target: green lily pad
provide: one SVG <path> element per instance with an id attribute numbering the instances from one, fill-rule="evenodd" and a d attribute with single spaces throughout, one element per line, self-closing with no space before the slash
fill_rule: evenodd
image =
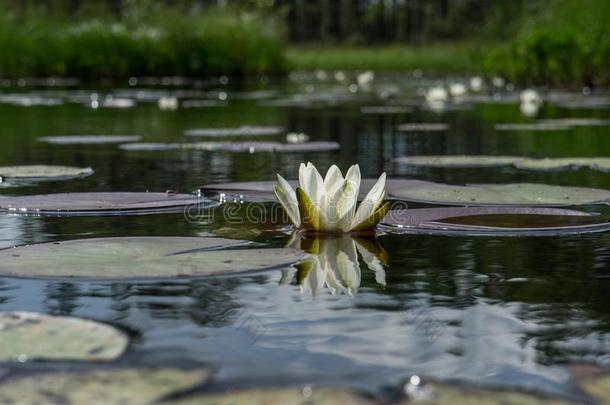
<path id="1" fill-rule="evenodd" d="M 408 123 L 397 126 L 397 131 L 412 132 L 433 132 L 446 131 L 450 128 L 449 124 L 443 123 Z"/>
<path id="2" fill-rule="evenodd" d="M 121 143 L 136 142 L 140 141 L 142 137 L 138 135 L 66 135 L 64 136 L 48 136 L 39 138 L 39 141 L 55 144 L 69 145 L 70 144 L 104 144 Z"/>
<path id="3" fill-rule="evenodd" d="M 196 207 L 203 204 L 203 200 L 194 195 L 187 194 L 142 192 L 92 192 L 90 193 L 63 193 L 9 197 L 0 197 L 0 211 L 4 210 L 13 214 L 36 215 L 117 215 L 143 214 L 173 211 L 183 211 L 188 207 Z"/>
<path id="4" fill-rule="evenodd" d="M 38 165 L 26 165 L 22 166 L 8 166 L 0 167 L 0 178 L 6 179 L 27 180 L 58 180 L 79 177 L 85 177 L 93 174 L 93 170 L 89 167 L 87 168 L 83 168 L 64 166 Z"/>
<path id="5" fill-rule="evenodd" d="M 536 123 L 515 123 L 497 124 L 494 126 L 495 130 L 502 131 L 558 131 L 571 130 L 572 126 L 560 123 L 546 122 L 538 122 Z"/>
<path id="6" fill-rule="evenodd" d="M 281 248 L 252 248 L 230 249 L 240 245 L 239 241 L 218 238 L 175 237 L 119 237 L 115 238 L 97 238 L 38 244 L 0 250 L 0 275 L 18 277 L 71 277 L 105 279 L 177 277 L 194 277 L 262 270 L 293 264 L 303 258 L 304 253 L 295 249 Z"/>
<path id="7" fill-rule="evenodd" d="M 54 316 L 28 312 L 0 312 L 0 361 L 55 360 L 113 360 L 123 353 L 128 343 L 128 338 L 124 333 L 111 326 L 88 320 L 70 317 Z"/>
<path id="8" fill-rule="evenodd" d="M 366 106 L 361 108 L 361 114 L 401 114 L 411 113 L 413 110 L 413 108 L 409 106 Z"/>
<path id="9" fill-rule="evenodd" d="M 242 153 L 257 153 L 261 152 L 274 153 L 288 153 L 311 152 L 333 151 L 339 149 L 340 145 L 335 142 L 308 142 L 297 144 L 293 144 L 274 142 L 196 142 L 194 143 L 185 143 L 180 146 L 184 149 L 189 149 L 209 151 L 222 151 Z"/>
<path id="10" fill-rule="evenodd" d="M 429 155 L 427 156 L 412 156 L 400 157 L 393 159 L 397 163 L 413 166 L 434 167 L 485 167 L 494 167 L 507 166 L 524 159 L 524 158 L 513 156 L 499 156 L 477 155 Z"/>
<path id="11" fill-rule="evenodd" d="M 345 404 L 364 405 L 377 403 L 357 394 L 346 390 L 327 388 L 314 388 L 306 387 L 302 389 L 253 389 L 224 393 L 213 393 L 161 403 L 165 405 L 265 405 L 341 405 Z"/>
<path id="12" fill-rule="evenodd" d="M 388 192 L 393 196 L 412 201 L 449 205 L 512 205 L 535 206 L 556 206 L 579 205 L 599 203 L 607 203 L 610 199 L 610 190 L 528 183 L 498 184 L 477 184 L 464 186 L 452 185 L 422 181 L 412 181 L 408 187 L 398 188 L 388 186 Z"/>
<path id="13" fill-rule="evenodd" d="M 572 127 L 591 126 L 606 126 L 610 125 L 610 119 L 588 118 L 558 118 L 556 119 L 544 119 L 538 120 L 539 123 L 550 124 L 555 124 L 564 125 Z"/>
<path id="14" fill-rule="evenodd" d="M 127 143 L 119 145 L 118 148 L 122 150 L 129 151 L 163 151 L 180 149 L 181 145 L 178 143 L 168 143 L 146 142 L 138 142 L 134 143 Z"/>
<path id="15" fill-rule="evenodd" d="M 48 404 L 78 405 L 82 404 L 95 405 L 119 405 L 123 404 L 136 405 L 152 404 L 166 397 L 171 394 L 181 392 L 203 383 L 209 375 L 206 371 L 197 369 L 189 370 L 171 368 L 145 369 L 135 369 L 115 369 L 61 372 L 38 374 L 34 374 L 23 377 L 5 379 L 0 386 L 0 403 L 25 405 Z"/>
<path id="16" fill-rule="evenodd" d="M 431 382 L 415 388 L 408 384 L 404 387 L 407 395 L 403 400 L 399 401 L 396 405 L 405 405 L 415 403 L 425 405 L 459 405 L 463 404 L 474 405 L 566 405 L 574 403 L 558 399 L 544 397 L 531 393 L 507 390 L 496 390 L 489 388 L 482 388 L 462 385 Z"/>
<path id="17" fill-rule="evenodd" d="M 610 171 L 610 158 L 597 157 L 599 158 L 591 157 L 593 158 L 556 158 L 534 159 L 524 159 L 514 163 L 516 168 L 530 170 L 551 170 L 574 169 L 585 167 L 606 172 Z"/>

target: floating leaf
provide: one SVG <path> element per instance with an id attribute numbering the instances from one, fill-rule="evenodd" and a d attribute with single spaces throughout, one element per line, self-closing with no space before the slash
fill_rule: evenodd
<path id="1" fill-rule="evenodd" d="M 610 200 L 610 191 L 601 189 L 528 183 L 500 184 L 479 184 L 464 186 L 452 185 L 422 181 L 412 181 L 408 187 L 398 188 L 388 183 L 388 193 L 393 196 L 403 198 L 410 201 L 454 205 L 515 205 L 534 206 L 538 205 L 551 206 L 559 206 L 604 203 Z"/>
<path id="2" fill-rule="evenodd" d="M 269 126 L 240 126 L 242 127 L 230 128 L 215 128 L 195 129 L 191 129 L 184 132 L 185 136 L 208 137 L 232 137 L 255 136 L 268 136 L 281 134 L 285 129 L 281 127 Z"/>
<path id="3" fill-rule="evenodd" d="M 563 400 L 543 397 L 530 393 L 500 389 L 496 390 L 492 388 L 483 388 L 461 385 L 431 382 L 424 385 L 413 387 L 408 384 L 405 387 L 407 397 L 402 400 L 397 402 L 396 405 L 404 405 L 416 403 L 420 403 L 423 405 L 456 405 L 462 404 L 475 405 L 568 405 L 572 403 Z"/>
<path id="4" fill-rule="evenodd" d="M 185 207 L 202 205 L 203 200 L 193 195 L 186 194 L 135 192 L 94 192 L 92 193 L 63 193 L 0 198 L 0 210 L 5 210 L 14 214 L 53 215 L 118 215 L 141 214 L 170 211 L 182 211 Z"/>
<path id="5" fill-rule="evenodd" d="M 568 125 L 556 123 L 549 123 L 539 122 L 537 123 L 517 123 L 497 124 L 494 126 L 495 130 L 502 131 L 561 131 L 573 129 Z"/>
<path id="6" fill-rule="evenodd" d="M 429 132 L 446 131 L 450 128 L 448 124 L 444 123 L 405 123 L 407 124 L 402 124 L 397 127 L 397 131 L 414 132 Z"/>
<path id="7" fill-rule="evenodd" d="M 85 177 L 93 174 L 93 170 L 90 168 L 83 168 L 64 166 L 36 165 L 25 165 L 23 166 L 10 166 L 0 167 L 0 177 L 7 179 L 32 180 L 58 180 L 79 177 Z"/>
<path id="8" fill-rule="evenodd" d="M 339 405 L 350 404 L 359 405 L 372 404 L 376 403 L 364 397 L 346 390 L 330 388 L 314 388 L 306 387 L 300 390 L 298 389 L 253 389 L 224 393 L 213 393 L 160 403 L 166 405 L 282 405 Z"/>
<path id="9" fill-rule="evenodd" d="M 124 333 L 110 326 L 93 321 L 70 317 L 54 316 L 28 312 L 0 312 L 0 361 L 53 360 L 113 360 L 123 353 L 128 343 L 128 338 Z"/>
<path id="10" fill-rule="evenodd" d="M 181 148 L 181 144 L 177 143 L 148 143 L 142 142 L 140 143 L 129 143 L 118 145 L 119 149 L 129 151 L 156 151 L 175 150 Z"/>
<path id="11" fill-rule="evenodd" d="M 361 108 L 361 113 L 366 114 L 402 114 L 411 113 L 413 110 L 413 108 L 408 106 L 366 106 Z"/>
<path id="12" fill-rule="evenodd" d="M 110 279 L 203 276 L 261 270 L 282 266 L 288 266 L 300 260 L 304 256 L 301 251 L 284 248 L 252 248 L 230 249 L 239 246 L 239 241 L 217 238 L 173 237 L 118 237 L 75 240 L 31 245 L 0 250 L 1 275 L 19 277 L 72 277 Z"/>
<path id="13" fill-rule="evenodd" d="M 544 119 L 538 120 L 538 123 L 549 124 L 553 124 L 564 125 L 572 127 L 589 126 L 610 126 L 610 119 L 588 118 L 558 118 L 556 119 Z"/>
<path id="14" fill-rule="evenodd" d="M 530 170 L 550 170 L 577 169 L 583 167 L 587 167 L 591 169 L 603 171 L 610 171 L 610 158 L 598 158 L 593 157 L 589 158 L 556 158 L 534 159 L 525 159 L 514 163 L 516 168 Z"/>
<path id="15" fill-rule="evenodd" d="M 527 235 L 536 236 L 563 235 L 605 231 L 610 229 L 610 224 L 607 219 L 595 213 L 572 210 L 552 208 L 524 207 L 447 207 L 439 208 L 412 209 L 392 211 L 383 219 L 382 224 L 399 228 L 401 232 L 414 233 L 431 233 L 473 235 L 489 235 L 520 236 Z"/>
<path id="16" fill-rule="evenodd" d="M 172 368 L 112 369 L 65 371 L 40 374 L 32 374 L 27 376 L 5 379 L 0 386 L 0 403 L 9 404 L 52 404 L 75 405 L 85 404 L 92 405 L 117 405 L 122 404 L 137 405 L 152 404 L 174 393 L 181 392 L 203 383 L 208 378 L 208 373 L 203 370 L 194 369 L 190 370 Z"/>
<path id="17" fill-rule="evenodd" d="M 140 141 L 142 137 L 137 135 L 71 135 L 69 136 L 48 136 L 39 138 L 39 140 L 47 143 L 67 145 L 72 144 L 104 144 L 121 143 L 136 142 Z"/>
<path id="18" fill-rule="evenodd" d="M 211 151 L 243 152 L 250 153 L 266 152 L 275 153 L 297 153 L 330 151 L 340 149 L 340 144 L 333 142 L 307 142 L 299 144 L 291 144 L 275 142 L 198 142 L 182 144 L 182 148 L 189 149 Z"/>
<path id="19" fill-rule="evenodd" d="M 437 167 L 486 167 L 507 166 L 524 159 L 524 158 L 512 156 L 498 156 L 476 155 L 431 155 L 427 156 L 414 156 L 400 157 L 393 159 L 396 163 L 414 166 Z"/>

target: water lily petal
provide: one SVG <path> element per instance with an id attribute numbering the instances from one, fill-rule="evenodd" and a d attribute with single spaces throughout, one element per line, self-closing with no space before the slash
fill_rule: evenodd
<path id="1" fill-rule="evenodd" d="M 330 195 L 335 193 L 338 188 L 343 184 L 344 180 L 343 176 L 340 170 L 336 165 L 332 165 L 328 170 L 324 179 L 324 188 L 326 193 Z"/>
<path id="2" fill-rule="evenodd" d="M 296 191 L 300 216 L 301 220 L 301 226 L 307 229 L 316 230 L 320 230 L 320 213 L 318 208 L 311 199 L 305 192 L 302 188 L 298 187 Z"/>
<path id="3" fill-rule="evenodd" d="M 356 211 L 358 197 L 361 179 L 361 173 L 358 165 L 351 166 L 346 175 L 344 184 L 341 190 L 341 194 L 338 199 L 336 205 L 339 218 L 339 225 L 343 231 L 348 231 L 352 224 Z"/>
<path id="4" fill-rule="evenodd" d="M 381 206 L 365 220 L 355 226 L 351 228 L 351 231 L 359 231 L 371 229 L 375 227 L 386 215 L 390 208 L 390 204 L 391 203 L 387 202 Z"/>
<path id="5" fill-rule="evenodd" d="M 314 165 L 309 162 L 305 165 L 301 163 L 299 171 L 299 178 L 300 186 L 303 190 L 310 198 L 315 205 L 319 207 L 324 191 L 324 180 Z"/>
<path id="6" fill-rule="evenodd" d="M 373 215 L 383 201 L 385 194 L 386 173 L 384 172 L 360 204 L 350 225 L 349 230 L 366 229 L 361 227 L 361 223 L 367 222 L 369 218 Z"/>
<path id="7" fill-rule="evenodd" d="M 290 220 L 296 227 L 300 227 L 300 218 L 298 205 L 298 201 L 294 190 L 287 181 L 278 174 L 277 177 L 278 181 L 278 185 L 274 189 L 275 194 L 278 200 L 282 206 L 285 210 Z"/>

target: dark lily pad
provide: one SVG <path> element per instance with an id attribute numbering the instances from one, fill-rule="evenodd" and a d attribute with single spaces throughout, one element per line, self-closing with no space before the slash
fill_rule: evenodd
<path id="1" fill-rule="evenodd" d="M 446 131 L 450 128 L 449 124 L 443 123 L 407 123 L 396 126 L 398 131 L 411 132 L 431 132 Z"/>
<path id="2" fill-rule="evenodd" d="M 598 170 L 606 172 L 610 171 L 610 158 L 596 157 L 592 157 L 590 158 L 556 158 L 534 159 L 524 159 L 514 163 L 516 168 L 530 170 L 550 170 L 577 169 L 583 167 L 587 167 L 591 169 Z"/>
<path id="3" fill-rule="evenodd" d="M 476 155 L 429 155 L 427 156 L 412 156 L 400 157 L 393 159 L 397 163 L 413 166 L 434 167 L 445 167 L 449 168 L 454 167 L 497 167 L 510 165 L 525 158 L 513 156 L 498 156 Z"/>
<path id="4" fill-rule="evenodd" d="M 610 230 L 610 223 L 605 219 L 594 213 L 572 210 L 552 208 L 524 207 L 452 207 L 450 208 L 433 208 L 390 211 L 382 221 L 382 225 L 386 225 L 398 228 L 401 232 L 414 233 L 433 233 L 471 235 L 483 235 L 487 234 L 515 236 L 532 235 L 539 235 L 543 236 L 556 235 L 577 234 Z"/>
<path id="5" fill-rule="evenodd" d="M 535 123 L 515 123 L 497 124 L 494 126 L 495 130 L 502 131 L 559 131 L 570 130 L 573 128 L 568 125 L 558 123 L 540 122 Z"/>
<path id="6" fill-rule="evenodd" d="M 333 142 L 307 142 L 299 144 L 291 144 L 275 142 L 199 142 L 195 143 L 190 143 L 182 144 L 182 148 L 189 149 L 211 151 L 223 151 L 241 153 L 258 153 L 263 152 L 272 153 L 297 153 L 330 151 L 340 149 L 340 144 Z"/>
<path id="7" fill-rule="evenodd" d="M 223 393 L 212 393 L 161 403 L 167 405 L 252 405 L 342 405 L 346 404 L 363 405 L 373 404 L 377 403 L 355 393 L 346 390 L 330 388 L 316 388 L 306 387 L 302 389 L 292 389 L 288 388 L 280 389 L 253 389 Z"/>
<path id="8" fill-rule="evenodd" d="M 411 201 L 449 205 L 511 205 L 534 206 L 560 206 L 605 203 L 610 200 L 610 191 L 601 189 L 526 183 L 500 184 L 479 184 L 463 186 L 443 184 L 424 181 L 412 181 L 407 184 L 402 182 L 395 185 L 388 183 L 387 188 L 389 195 Z"/>
<path id="9" fill-rule="evenodd" d="M 181 144 L 177 143 L 151 143 L 139 142 L 137 143 L 129 143 L 118 145 L 119 149 L 129 151 L 158 151 L 175 150 L 181 148 Z"/>
<path id="10" fill-rule="evenodd" d="M 105 279 L 177 277 L 194 277 L 262 270 L 283 266 L 288 266 L 300 260 L 305 255 L 301 251 L 285 248 L 247 248 L 233 249 L 242 243 L 238 241 L 218 238 L 174 237 L 119 237 L 75 240 L 31 245 L 0 250 L 1 274 L 5 276 L 20 277 L 64 278 L 71 277 Z"/>
<path id="11" fill-rule="evenodd" d="M 145 405 L 154 403 L 172 394 L 187 390 L 206 381 L 208 377 L 207 371 L 196 369 L 158 368 L 132 369 L 112 369 L 65 371 L 32 374 L 22 377 L 6 378 L 0 386 L 0 403 L 7 404 L 52 404 L 75 405 L 87 404 L 112 405 L 126 404 L 133 405 Z"/>
<path id="12" fill-rule="evenodd" d="M 185 194 L 136 192 L 94 192 L 90 193 L 64 193 L 10 197 L 0 197 L 0 210 L 8 211 L 14 214 L 55 215 L 114 215 L 143 214 L 168 211 L 182 211 L 186 206 L 203 204 L 203 200 L 193 195 Z"/>
<path id="13" fill-rule="evenodd" d="M 273 190 L 277 183 L 276 181 L 258 181 L 256 182 L 240 182 L 212 184 L 205 185 L 201 187 L 201 191 L 204 195 L 212 197 L 221 197 L 222 200 L 229 201 L 237 200 L 250 201 L 277 201 Z M 359 199 L 364 198 L 366 194 L 373 186 L 377 180 L 367 178 L 361 180 L 361 186 L 359 192 Z M 398 180 L 401 186 L 407 186 L 412 181 L 406 180 Z M 289 182 L 293 188 L 297 187 L 299 181 L 291 180 Z M 392 180 L 388 180 L 388 185 L 391 183 L 399 187 L 398 184 L 393 183 Z"/>
<path id="14" fill-rule="evenodd" d="M 140 141 L 142 137 L 137 135 L 70 135 L 68 136 L 48 136 L 39 138 L 39 140 L 47 143 L 67 145 L 72 144 L 104 144 L 121 143 L 136 142 Z"/>
<path id="15" fill-rule="evenodd" d="M 53 316 L 29 312 L 0 312 L 0 361 L 59 360 L 81 360 L 85 361 L 104 360 L 112 360 L 120 356 L 124 351 L 128 343 L 128 338 L 124 333 L 108 325 L 88 320 L 70 317 L 58 316 Z"/>
<path id="16" fill-rule="evenodd" d="M 366 114 L 404 114 L 412 112 L 414 108 L 407 106 L 366 106 L 361 108 L 361 113 Z"/>
<path id="17" fill-rule="evenodd" d="M 549 124 L 555 124 L 564 125 L 572 127 L 589 126 L 610 126 L 610 119 L 588 118 L 558 118 L 556 119 L 544 119 L 538 120 L 538 123 Z"/>
<path id="18" fill-rule="evenodd" d="M 194 129 L 187 130 L 184 134 L 187 136 L 206 137 L 231 137 L 254 136 L 268 136 L 281 134 L 285 129 L 281 127 L 269 126 L 240 126 L 242 127 L 230 128 L 216 128 Z"/>
<path id="19" fill-rule="evenodd" d="M 26 165 L 22 166 L 10 166 L 0 167 L 0 178 L 6 179 L 27 180 L 57 180 L 68 179 L 78 177 L 85 177 L 93 174 L 93 170 L 90 168 L 83 168 L 64 166 L 38 165 Z"/>

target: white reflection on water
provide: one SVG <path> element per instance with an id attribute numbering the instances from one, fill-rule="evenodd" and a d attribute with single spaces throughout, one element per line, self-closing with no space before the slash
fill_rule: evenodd
<path id="1" fill-rule="evenodd" d="M 387 264 L 387 253 L 375 239 L 367 239 L 355 238 L 347 234 L 308 238 L 295 234 L 289 243 L 291 247 L 302 249 L 310 253 L 310 258 L 297 266 L 297 280 L 302 292 L 307 295 L 316 296 L 324 287 L 328 288 L 333 295 L 342 294 L 354 295 L 360 286 L 361 278 L 361 272 L 359 256 L 366 265 L 368 269 L 374 272 L 377 284 L 386 286 L 384 264 Z"/>

